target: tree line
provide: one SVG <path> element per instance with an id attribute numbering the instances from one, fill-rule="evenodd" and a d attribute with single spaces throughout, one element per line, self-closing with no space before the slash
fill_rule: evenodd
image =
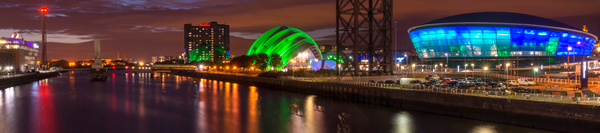
<path id="1" fill-rule="evenodd" d="M 272 67 L 277 68 L 282 66 L 283 64 L 282 58 L 279 55 L 275 54 L 268 55 L 263 53 L 258 53 L 260 54 L 250 55 L 244 55 L 232 58 L 230 61 L 230 64 L 233 65 L 243 68 L 248 68 L 255 67 L 256 69 L 265 70 L 269 67 Z"/>

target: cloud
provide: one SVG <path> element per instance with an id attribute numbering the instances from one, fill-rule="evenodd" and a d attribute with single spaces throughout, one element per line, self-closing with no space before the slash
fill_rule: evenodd
<path id="1" fill-rule="evenodd" d="M 260 37 L 263 33 L 259 33 L 247 32 L 230 32 L 230 36 L 232 36 L 237 37 L 245 39 L 254 40 Z"/>
<path id="2" fill-rule="evenodd" d="M 318 41 L 331 40 L 335 38 L 327 38 L 328 36 L 335 35 L 335 28 L 327 28 L 325 29 L 319 29 L 307 32 L 304 33 L 308 34 L 313 40 Z M 231 36 L 237 37 L 245 39 L 254 40 L 260 37 L 263 33 L 247 32 L 231 32 L 230 35 Z"/>
<path id="3" fill-rule="evenodd" d="M 50 42 L 62 43 L 71 44 L 93 41 L 96 35 L 76 35 L 68 33 L 65 33 L 69 30 L 67 29 L 62 29 L 64 30 L 48 31 L 47 34 L 47 41 Z M 24 40 L 32 42 L 41 42 L 42 40 L 41 30 L 30 30 L 10 29 L 0 29 L 0 36 L 4 37 L 8 37 L 14 32 L 20 33 Z"/>
<path id="4" fill-rule="evenodd" d="M 0 4 L 0 8 L 7 8 L 18 7 L 22 4 L 2 4 L 1 6 Z"/>
<path id="5" fill-rule="evenodd" d="M 136 25 L 136 26 L 130 29 L 135 30 L 146 30 L 154 33 L 169 32 L 183 32 L 183 30 L 178 28 L 162 27 L 145 26 L 140 25 Z"/>
<path id="6" fill-rule="evenodd" d="M 46 14 L 46 17 L 70 17 L 68 15 L 64 14 Z M 38 15 L 36 14 L 36 16 L 40 16 Z"/>
<path id="7" fill-rule="evenodd" d="M 326 38 L 328 37 L 336 34 L 335 32 L 336 28 L 328 28 L 324 29 L 320 29 L 312 31 L 306 32 L 305 33 L 309 35 L 313 40 L 317 41 L 332 40 L 336 38 Z"/>

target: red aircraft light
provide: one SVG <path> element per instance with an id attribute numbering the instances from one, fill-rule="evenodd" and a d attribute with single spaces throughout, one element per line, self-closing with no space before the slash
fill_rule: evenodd
<path id="1" fill-rule="evenodd" d="M 44 7 L 40 8 L 40 12 L 44 14 L 46 14 L 48 12 L 48 8 L 47 10 L 46 6 L 42 6 Z"/>

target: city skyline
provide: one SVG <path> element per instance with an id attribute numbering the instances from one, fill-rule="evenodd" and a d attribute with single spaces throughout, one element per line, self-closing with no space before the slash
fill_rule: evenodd
<path id="1" fill-rule="evenodd" d="M 117 58 L 117 50 L 141 60 L 150 61 L 152 56 L 161 55 L 178 55 L 183 52 L 180 47 L 182 43 L 183 24 L 190 23 L 196 24 L 217 21 L 231 26 L 231 54 L 244 55 L 254 41 L 264 32 L 273 27 L 284 25 L 295 27 L 304 31 L 314 39 L 319 44 L 335 44 L 335 0 L 279 1 L 273 0 L 251 1 L 242 0 L 212 1 L 195 1 L 191 0 L 167 2 L 152 2 L 124 0 L 84 2 L 67 0 L 56 2 L 47 2 L 48 10 L 48 59 L 83 60 L 92 57 L 93 40 L 103 40 L 103 58 Z M 513 1 L 484 2 L 458 1 L 421 2 L 417 1 L 394 1 L 394 21 L 399 21 L 396 29 L 398 49 L 413 49 L 406 29 L 430 21 L 447 16 L 473 12 L 493 11 L 523 13 L 551 19 L 579 28 L 586 24 L 591 34 L 600 34 L 600 11 L 595 9 L 600 2 L 591 0 L 574 3 L 570 1 L 519 1 L 520 5 L 515 5 Z M 38 9 L 45 4 L 41 1 L 25 1 L 9 0 L 0 5 L 0 14 L 4 17 L 0 22 L 0 36 L 7 37 L 13 32 L 18 32 L 24 35 L 24 39 L 37 43 L 41 42 L 41 21 Z M 169 44 L 173 47 L 163 47 Z M 458 6 L 462 10 L 455 10 Z"/>

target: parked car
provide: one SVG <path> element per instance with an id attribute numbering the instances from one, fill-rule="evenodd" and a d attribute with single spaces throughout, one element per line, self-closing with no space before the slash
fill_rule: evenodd
<path id="1" fill-rule="evenodd" d="M 509 89 L 513 91 L 515 92 L 524 93 L 531 93 L 531 89 L 528 89 L 520 87 L 513 87 Z"/>
<path id="2" fill-rule="evenodd" d="M 418 84 L 423 83 L 419 80 L 411 80 L 410 83 L 413 84 Z"/>
<path id="3" fill-rule="evenodd" d="M 487 81 L 488 85 L 495 87 L 496 86 L 501 86 L 502 83 L 501 83 L 493 80 L 488 82 Z"/>
<path id="4" fill-rule="evenodd" d="M 569 79 L 576 79 L 577 77 L 577 75 L 573 75 L 569 76 Z"/>
<path id="5" fill-rule="evenodd" d="M 434 84 L 430 82 L 423 82 L 421 83 L 420 83 L 422 87 L 424 87 L 433 86 Z"/>
<path id="6" fill-rule="evenodd" d="M 456 87 L 465 89 L 466 88 L 472 87 L 475 86 L 471 83 L 460 83 L 456 85 Z"/>
<path id="7" fill-rule="evenodd" d="M 526 79 L 529 83 L 531 85 L 535 86 L 536 84 L 536 82 L 531 79 Z"/>
<path id="8" fill-rule="evenodd" d="M 489 82 L 494 81 L 488 78 L 484 78 L 483 81 L 485 82 Z"/>
<path id="9" fill-rule="evenodd" d="M 434 73 L 433 75 L 429 75 L 424 79 L 429 80 L 435 80 L 440 78 L 436 75 Z"/>
<path id="10" fill-rule="evenodd" d="M 367 82 L 372 83 L 377 83 L 373 80 L 370 80 Z"/>
<path id="11" fill-rule="evenodd" d="M 529 81 L 526 79 L 517 79 L 517 83 L 518 81 L 519 85 L 522 85 L 531 86 L 535 84 L 535 82 L 533 82 L 533 84 Z"/>
<path id="12" fill-rule="evenodd" d="M 394 84 L 396 83 L 392 80 L 387 80 L 386 79 L 385 84 Z"/>
<path id="13" fill-rule="evenodd" d="M 455 86 L 460 82 L 456 81 L 451 81 L 445 84 L 447 84 L 448 85 Z"/>
<path id="14" fill-rule="evenodd" d="M 442 81 L 446 83 L 452 81 L 452 79 L 450 78 L 443 78 Z"/>
<path id="15" fill-rule="evenodd" d="M 519 86 L 520 85 L 518 81 L 514 80 L 507 80 L 506 83 L 508 86 Z"/>

